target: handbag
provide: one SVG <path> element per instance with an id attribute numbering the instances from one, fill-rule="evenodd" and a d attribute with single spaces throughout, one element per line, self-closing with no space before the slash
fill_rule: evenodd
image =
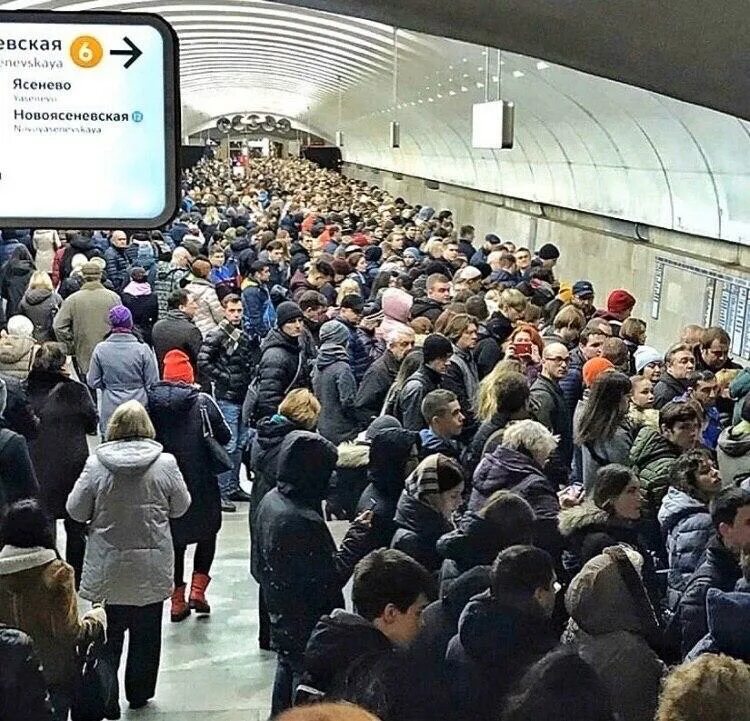
<path id="1" fill-rule="evenodd" d="M 234 461 L 223 445 L 215 439 L 205 403 L 201 401 L 200 410 L 203 437 L 209 458 L 209 467 L 212 473 L 217 475 L 234 469 Z"/>
<path id="2" fill-rule="evenodd" d="M 79 646 L 79 651 L 83 657 L 82 664 L 76 685 L 73 701 L 71 707 L 71 721 L 101 721 L 105 719 L 114 719 L 120 717 L 119 700 L 119 685 L 117 672 L 105 658 L 103 652 L 104 645 L 103 638 L 98 639 L 84 646 Z"/>

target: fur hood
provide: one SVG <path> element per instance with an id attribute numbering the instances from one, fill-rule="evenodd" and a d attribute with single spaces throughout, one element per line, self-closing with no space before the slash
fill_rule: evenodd
<path id="1" fill-rule="evenodd" d="M 559 515 L 558 526 L 561 534 L 566 537 L 591 526 L 603 526 L 607 524 L 610 519 L 610 515 L 589 501 L 585 502 L 575 507 L 562 510 Z"/>

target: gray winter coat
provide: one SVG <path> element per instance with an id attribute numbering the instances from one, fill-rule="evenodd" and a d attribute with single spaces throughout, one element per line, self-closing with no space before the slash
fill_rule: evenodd
<path id="1" fill-rule="evenodd" d="M 312 377 L 313 390 L 321 405 L 321 411 L 318 422 L 318 431 L 322 436 L 336 445 L 353 438 L 357 435 L 357 417 L 355 411 L 355 402 L 357 390 L 356 382 L 349 361 L 347 350 L 342 346 L 323 344 L 320 348 L 316 359 Z"/>
<path id="2" fill-rule="evenodd" d="M 87 376 L 87 382 L 90 387 L 102 390 L 100 413 L 100 429 L 104 436 L 110 417 L 118 405 L 130 400 L 136 400 L 146 406 L 148 401 L 147 390 L 160 379 L 155 357 L 152 350 L 130 333 L 115 333 L 95 347 Z"/>
<path id="3" fill-rule="evenodd" d="M 80 590 L 81 597 L 93 602 L 102 601 L 112 604 L 142 606 L 163 601 L 172 591 L 174 557 L 169 520 L 183 515 L 189 507 L 191 499 L 174 456 L 163 452 L 161 444 L 149 439 L 136 439 L 110 442 L 100 445 L 88 460 L 67 501 L 66 510 L 74 520 L 83 523 L 90 522 Z"/>
<path id="4" fill-rule="evenodd" d="M 57 293 L 41 288 L 27 290 L 19 304 L 18 312 L 30 319 L 34 325 L 33 336 L 38 343 L 54 340 L 54 335 L 52 329 L 53 320 L 62 302 L 62 298 Z"/>
<path id="5" fill-rule="evenodd" d="M 739 485 L 742 481 L 750 476 L 750 434 L 738 434 L 733 426 L 723 430 L 718 438 L 717 451 L 718 464 L 723 487 L 730 487 Z"/>
<path id="6" fill-rule="evenodd" d="M 700 564 L 709 541 L 715 533 L 707 505 L 675 487 L 670 487 L 662 502 L 658 515 L 658 519 L 666 545 L 669 563 L 667 601 L 670 609 L 676 608 L 690 578 Z"/>
<path id="7" fill-rule="evenodd" d="M 630 450 L 633 444 L 632 432 L 629 427 L 618 426 L 611 438 L 597 441 L 593 443 L 581 445 L 582 461 L 582 480 L 587 493 L 592 491 L 599 469 L 604 465 L 614 463 L 628 465 Z"/>

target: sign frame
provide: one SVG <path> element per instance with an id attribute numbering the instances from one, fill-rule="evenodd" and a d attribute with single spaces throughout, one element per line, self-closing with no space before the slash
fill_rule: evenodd
<path id="1" fill-rule="evenodd" d="M 157 31 L 162 39 L 164 77 L 164 157 L 165 187 L 163 211 L 153 218 L 65 218 L 45 216 L 30 218 L 0 216 L 0 224 L 4 227 L 28 228 L 87 229 L 115 228 L 132 230 L 157 228 L 166 224 L 177 215 L 180 204 L 179 146 L 181 141 L 181 104 L 179 80 L 179 40 L 174 28 L 162 17 L 153 13 L 138 13 L 107 11 L 89 11 L 73 12 L 46 10 L 0 10 L 0 28 L 14 23 L 76 25 L 108 25 L 139 26 L 148 25 Z"/>

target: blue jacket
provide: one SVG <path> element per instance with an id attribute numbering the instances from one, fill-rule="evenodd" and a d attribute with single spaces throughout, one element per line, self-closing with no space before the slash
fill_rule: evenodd
<path id="1" fill-rule="evenodd" d="M 737 591 L 731 592 L 724 592 L 712 587 L 707 593 L 706 605 L 708 632 L 693 648 L 686 657 L 686 661 L 691 661 L 705 653 L 724 654 L 750 663 L 750 593 Z"/>
<path id="2" fill-rule="evenodd" d="M 138 252 L 138 247 L 131 244 L 123 249 L 110 246 L 105 252 L 104 256 L 106 263 L 106 277 L 112 284 L 115 290 L 120 293 L 123 288 L 129 281 L 129 269 L 133 264 Z"/>
<path id="3" fill-rule="evenodd" d="M 276 323 L 276 312 L 271 300 L 270 294 L 267 286 L 259 284 L 252 279 L 242 293 L 243 315 L 243 326 L 246 334 L 250 340 L 260 342 Z"/>
<path id="4" fill-rule="evenodd" d="M 339 317 L 338 320 L 346 327 L 349 332 L 349 341 L 347 347 L 350 363 L 357 384 L 359 384 L 370 366 L 379 354 L 373 354 L 374 345 L 375 341 L 368 336 L 361 330 Z"/>
<path id="5" fill-rule="evenodd" d="M 707 545 L 714 532 L 710 514 L 706 504 L 671 486 L 663 499 L 658 514 L 658 518 L 665 541 L 669 564 L 667 599 L 669 608 L 675 609 L 690 578 L 702 561 Z"/>
<path id="6" fill-rule="evenodd" d="M 571 414 L 571 418 L 579 401 L 582 400 L 584 388 L 582 370 L 585 360 L 579 346 L 570 353 L 570 361 L 567 373 L 559 382 L 560 387 L 569 407 Z"/>

